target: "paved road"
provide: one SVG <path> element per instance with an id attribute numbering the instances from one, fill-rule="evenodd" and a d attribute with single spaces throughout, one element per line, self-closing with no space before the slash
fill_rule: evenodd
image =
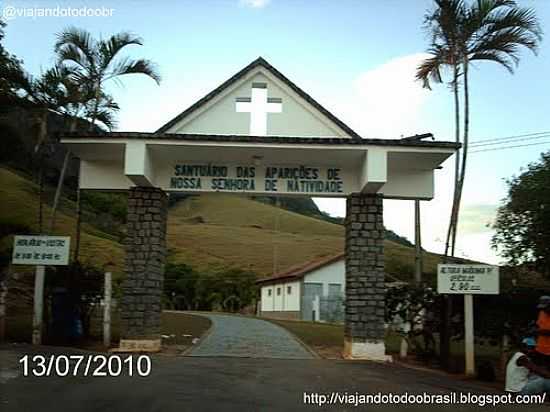
<path id="1" fill-rule="evenodd" d="M 281 359 L 311 359 L 315 357 L 286 330 L 268 321 L 238 316 L 215 314 L 195 313 L 210 319 L 213 324 L 210 334 L 199 345 L 190 352 L 189 356 L 226 357 L 274 358 Z"/>
<path id="2" fill-rule="evenodd" d="M 364 411 L 368 410 L 447 411 L 480 411 L 488 409 L 470 406 L 420 406 L 408 407 L 395 405 L 369 406 L 332 405 L 322 407 L 304 404 L 304 392 L 330 393 L 335 392 L 353 394 L 357 391 L 361 394 L 382 392 L 443 394 L 455 391 L 483 393 L 480 387 L 439 374 L 408 369 L 393 365 L 318 359 L 300 360 L 244 358 L 168 357 L 159 355 L 152 357 L 152 371 L 149 377 L 140 377 L 124 375 L 117 377 L 23 377 L 17 361 L 24 353 L 36 353 L 49 354 L 55 349 L 46 347 L 16 346 L 0 346 L 0 369 L 15 368 L 4 375 L 5 379 L 0 384 L 0 409 L 4 412 L 37 411 L 47 412 L 72 411 L 92 412 L 121 411 L 265 411 L 318 411 L 331 410 Z M 498 411 L 518 410 L 529 411 L 549 410 L 546 407 L 523 406 L 519 408 L 499 407 Z M 56 348 L 56 353 L 76 353 L 72 350 Z"/>

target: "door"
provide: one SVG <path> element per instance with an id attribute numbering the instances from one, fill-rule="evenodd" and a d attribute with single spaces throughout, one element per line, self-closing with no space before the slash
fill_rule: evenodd
<path id="1" fill-rule="evenodd" d="M 313 302 L 317 296 L 321 297 L 323 294 L 323 283 L 304 283 L 302 299 L 302 320 L 313 321 L 314 319 L 314 307 Z"/>

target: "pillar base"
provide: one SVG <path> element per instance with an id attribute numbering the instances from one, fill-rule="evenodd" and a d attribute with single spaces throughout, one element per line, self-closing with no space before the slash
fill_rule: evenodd
<path id="1" fill-rule="evenodd" d="M 161 339 L 121 339 L 119 344 L 119 348 L 116 349 L 117 352 L 159 352 L 161 349 Z"/>
<path id="2" fill-rule="evenodd" d="M 349 338 L 345 338 L 343 356 L 345 359 L 356 360 L 368 360 L 382 362 L 391 362 L 392 359 L 391 355 L 386 355 L 385 350 L 385 345 L 383 340 L 362 340 Z"/>

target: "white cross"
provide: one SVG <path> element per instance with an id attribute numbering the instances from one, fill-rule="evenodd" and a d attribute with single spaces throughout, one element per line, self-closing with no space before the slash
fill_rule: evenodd
<path id="1" fill-rule="evenodd" d="M 252 85 L 251 98 L 237 98 L 236 103 L 236 112 L 246 112 L 250 113 L 250 129 L 249 134 L 253 136 L 267 136 L 267 113 L 282 113 L 282 99 L 276 98 L 268 98 L 267 87 L 266 83 L 253 83 Z"/>

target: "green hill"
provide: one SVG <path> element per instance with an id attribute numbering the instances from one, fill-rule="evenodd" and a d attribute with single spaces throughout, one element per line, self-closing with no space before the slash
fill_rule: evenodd
<path id="1" fill-rule="evenodd" d="M 0 217 L 0 226 L 7 227 L 15 225 L 28 228 L 36 233 L 38 232 L 39 189 L 36 184 L 4 168 L 0 168 Z M 105 233 L 88 224 L 84 224 L 81 239 L 81 260 L 92 264 L 101 268 L 106 262 L 114 262 L 114 272 L 121 274 L 123 270 L 124 255 L 122 247 L 113 236 Z M 75 227 L 75 217 L 62 212 L 58 213 L 55 235 L 66 235 L 74 237 Z M 5 237 L 0 247 L 3 252 L 13 243 L 11 237 Z M 44 205 L 44 221 L 48 223 L 51 215 L 51 209 L 48 205 Z M 64 209 L 70 206 L 74 210 L 74 204 L 63 198 Z"/>
<path id="2" fill-rule="evenodd" d="M 343 227 L 265 204 L 243 197 L 221 194 L 209 194 L 190 197 L 176 204 L 169 212 L 168 231 L 168 242 L 171 258 L 175 261 L 185 261 L 193 266 L 203 268 L 210 265 L 222 265 L 235 266 L 255 271 L 261 274 L 268 274 L 275 268 L 279 270 L 320 256 L 338 253 L 343 247 Z"/>
<path id="3" fill-rule="evenodd" d="M 244 197 L 221 194 L 209 194 L 198 196 L 190 196 L 176 203 L 169 210 L 168 233 L 169 260 L 178 263 L 186 263 L 198 269 L 213 267 L 236 267 L 253 270 L 262 276 L 318 257 L 342 252 L 344 245 L 344 230 L 343 226 L 306 216 Z M 38 187 L 27 179 L 4 168 L 0 168 L 0 194 L 3 200 L 0 204 L 0 225 L 19 224 L 36 231 L 38 227 Z M 114 272 L 119 275 L 123 274 L 124 251 L 116 236 L 107 233 L 88 223 L 83 225 L 81 259 L 100 267 L 110 260 L 115 264 Z M 411 279 L 415 250 L 405 245 L 386 239 L 386 266 L 388 274 L 399 279 Z M 56 233 L 74 236 L 74 203 L 64 198 Z M 425 272 L 433 274 L 440 256 L 427 253 L 425 257 Z M 45 205 L 45 222 L 49 221 L 51 209 Z M 6 237 L 2 249 L 8 249 L 11 239 Z"/>

